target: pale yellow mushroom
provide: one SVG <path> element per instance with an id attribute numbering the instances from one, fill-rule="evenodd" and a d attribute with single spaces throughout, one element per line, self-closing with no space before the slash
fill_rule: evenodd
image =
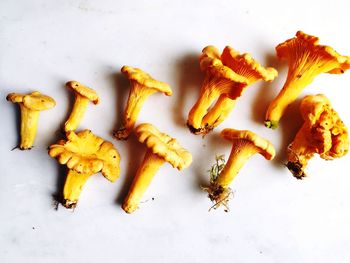
<path id="1" fill-rule="evenodd" d="M 123 119 L 122 127 L 117 130 L 113 133 L 114 137 L 118 140 L 123 140 L 127 139 L 129 135 L 132 131 L 136 122 L 139 113 L 144 103 L 149 96 L 157 92 L 163 93 L 167 96 L 172 96 L 172 91 L 169 85 L 163 82 L 153 79 L 151 76 L 140 69 L 127 66 L 122 66 L 121 72 L 126 75 L 130 82 L 131 87 L 127 103 L 124 114 Z"/>
<path id="2" fill-rule="evenodd" d="M 18 103 L 20 107 L 21 115 L 20 135 L 21 139 L 19 147 L 22 150 L 26 150 L 32 148 L 33 146 L 36 135 L 40 111 L 41 111 L 53 108 L 56 104 L 54 99 L 37 91 L 27 94 L 11 93 L 7 95 L 6 99 L 14 103 Z"/>
<path id="3" fill-rule="evenodd" d="M 56 144 L 50 145 L 48 154 L 55 159 L 61 164 L 65 164 L 69 169 L 64 186 L 62 204 L 67 208 L 75 208 L 79 199 L 82 190 L 88 178 L 96 173 L 101 172 L 104 177 L 113 183 L 118 178 L 120 171 L 119 165 L 120 161 L 120 156 L 117 150 L 111 142 L 105 141 L 101 138 L 95 135 L 89 130 L 85 130 L 78 133 L 71 131 L 67 132 L 67 140 L 61 140 Z"/>
<path id="4" fill-rule="evenodd" d="M 70 81 L 66 83 L 66 87 L 70 90 L 74 92 L 75 96 L 75 100 L 72 111 L 67 121 L 65 122 L 64 129 L 66 132 L 70 131 L 74 131 L 78 126 L 82 119 L 85 113 L 87 106 L 90 100 L 93 104 L 98 104 L 99 102 L 99 97 L 97 93 L 92 89 L 76 81 Z"/>
<path id="5" fill-rule="evenodd" d="M 177 140 L 164 133 L 161 133 L 157 128 L 150 124 L 141 124 L 134 130 L 140 142 L 145 143 L 148 148 L 145 155 L 144 159 L 135 176 L 126 198 L 122 206 L 125 212 L 130 213 L 134 212 L 138 207 L 141 200 L 156 173 L 162 165 L 166 162 L 170 163 L 175 168 L 181 170 L 189 166 L 192 161 L 192 155 L 178 144 Z"/>

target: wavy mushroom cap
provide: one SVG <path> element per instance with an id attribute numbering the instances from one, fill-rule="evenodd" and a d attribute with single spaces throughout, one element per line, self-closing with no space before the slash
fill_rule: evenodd
<path id="1" fill-rule="evenodd" d="M 72 90 L 78 94 L 86 98 L 95 104 L 98 104 L 99 102 L 99 97 L 97 93 L 92 89 L 76 81 L 70 81 L 66 83 L 66 87 Z"/>
<path id="2" fill-rule="evenodd" d="M 105 178 L 113 182 L 118 178 L 120 170 L 119 169 L 120 156 L 118 152 L 114 147 L 112 143 L 105 141 L 101 138 L 95 135 L 89 130 L 85 130 L 78 133 L 71 131 L 67 132 L 67 141 L 62 140 L 57 143 L 50 146 L 49 151 L 50 156 L 57 159 L 60 164 L 66 164 L 68 168 L 74 170 L 79 173 L 94 174 L 101 171 Z"/>
<path id="3" fill-rule="evenodd" d="M 270 160 L 274 158 L 275 154 L 275 150 L 273 145 L 267 140 L 248 130 L 238 130 L 227 128 L 223 130 L 222 131 L 220 135 L 225 139 L 231 141 L 241 141 L 245 143 L 249 143 L 255 147 L 261 155 L 262 155 L 268 160 Z"/>
<path id="4" fill-rule="evenodd" d="M 305 96 L 302 100 L 300 104 L 300 112 L 304 121 L 308 120 L 314 123 L 319 119 L 320 115 L 324 110 L 324 108 L 326 105 L 330 106 L 331 104 L 330 100 L 324 95 L 322 94 L 318 94 L 316 95 L 311 95 Z"/>
<path id="5" fill-rule="evenodd" d="M 350 57 L 341 55 L 337 53 L 334 49 L 328 46 L 319 45 L 319 38 L 306 34 L 302 31 L 298 31 L 295 37 L 287 40 L 276 47 L 277 56 L 280 58 L 289 60 L 296 64 L 295 67 L 302 66 L 306 63 L 315 64 L 321 72 L 323 68 L 325 72 L 335 74 L 339 74 L 343 73 L 350 68 Z M 307 61 L 304 60 L 303 57 L 307 59 Z"/>
<path id="6" fill-rule="evenodd" d="M 202 51 L 202 53 L 199 59 L 200 66 L 201 70 L 211 74 L 212 75 L 218 78 L 226 79 L 226 80 L 235 82 L 240 83 L 245 86 L 248 85 L 248 81 L 245 77 L 240 75 L 235 72 L 229 67 L 228 66 L 223 64 L 221 57 L 217 48 L 213 46 L 206 46 Z"/>
<path id="7" fill-rule="evenodd" d="M 165 95 L 170 96 L 172 95 L 172 91 L 170 87 L 167 83 L 156 80 L 153 78 L 148 74 L 140 69 L 131 67 L 129 66 L 122 66 L 121 71 L 129 80 L 134 81 L 142 86 L 147 88 L 154 89 L 165 94 Z"/>
<path id="8" fill-rule="evenodd" d="M 322 94 L 310 95 L 304 98 L 301 103 L 300 110 L 309 132 L 307 135 L 308 141 L 313 144 L 321 158 L 326 159 L 332 159 L 342 157 L 348 152 L 349 146 L 348 130 L 336 111 L 333 109 L 329 100 L 326 96 Z"/>
<path id="9" fill-rule="evenodd" d="M 253 59 L 251 55 L 247 53 L 241 54 L 230 46 L 226 46 L 221 56 L 221 59 L 224 65 L 228 66 L 230 68 L 235 72 L 245 77 L 252 83 L 260 79 L 267 81 L 271 81 L 276 78 L 278 74 L 277 70 L 271 67 L 266 68 L 260 65 L 257 61 Z"/>
<path id="10" fill-rule="evenodd" d="M 187 167 L 191 164 L 192 160 L 192 155 L 185 149 L 179 144 L 177 140 L 164 133 L 160 132 L 156 127 L 150 124 L 145 123 L 139 125 L 135 130 L 138 139 L 141 143 L 145 143 L 150 150 L 155 154 L 161 157 L 175 168 L 181 170 Z"/>
<path id="11" fill-rule="evenodd" d="M 7 95 L 6 99 L 14 103 L 23 103 L 23 105 L 27 108 L 32 110 L 39 111 L 45 110 L 53 108 L 56 104 L 55 100 L 49 96 L 40 93 L 40 92 L 36 91 L 29 94 L 27 94 L 11 93 Z"/>
<path id="12" fill-rule="evenodd" d="M 202 51 L 202 53 L 199 59 L 200 63 L 200 67 L 202 71 L 205 71 L 214 77 L 229 82 L 235 82 L 234 89 L 227 90 L 227 92 L 232 99 L 236 99 L 237 97 L 241 96 L 243 91 L 246 86 L 255 82 L 260 79 L 267 81 L 272 81 L 278 74 L 274 68 L 264 68 L 248 54 L 240 54 L 232 48 L 228 46 L 226 46 L 221 55 L 216 47 L 212 46 L 207 46 Z M 227 88 L 224 84 L 221 86 Z"/>

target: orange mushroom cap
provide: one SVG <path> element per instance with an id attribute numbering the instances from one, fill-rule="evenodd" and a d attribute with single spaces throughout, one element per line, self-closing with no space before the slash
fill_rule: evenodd
<path id="1" fill-rule="evenodd" d="M 140 69 L 131 67 L 129 66 L 123 66 L 121 70 L 122 73 L 126 75 L 129 80 L 137 83 L 146 88 L 154 89 L 165 94 L 165 95 L 170 96 L 172 95 L 172 91 L 170 87 L 167 83 L 159 81 L 154 79 L 148 74 Z"/>
<path id="2" fill-rule="evenodd" d="M 253 145 L 261 155 L 263 155 L 267 160 L 271 160 L 274 158 L 275 154 L 275 150 L 273 145 L 267 140 L 248 130 L 237 130 L 229 128 L 227 128 L 221 131 L 221 137 L 225 138 L 226 140 L 233 141 L 241 141 L 245 143 L 249 143 Z"/>
<path id="3" fill-rule="evenodd" d="M 308 64 L 310 68 L 314 68 L 315 72 L 324 72 L 334 74 L 339 74 L 343 73 L 350 68 L 350 57 L 346 56 L 342 56 L 329 46 L 319 45 L 319 38 L 311 35 L 306 34 L 302 31 L 298 31 L 295 37 L 287 40 L 276 47 L 277 56 L 282 59 L 286 59 L 290 61 L 289 64 L 296 68 L 306 66 L 303 64 Z"/>
<path id="4" fill-rule="evenodd" d="M 192 160 L 192 155 L 185 149 L 179 144 L 177 140 L 164 133 L 160 132 L 156 127 L 148 123 L 144 123 L 139 125 L 135 130 L 138 139 L 141 143 L 145 143 L 148 148 L 155 154 L 159 156 L 169 163 L 175 168 L 181 170 L 187 167 L 191 164 Z"/>

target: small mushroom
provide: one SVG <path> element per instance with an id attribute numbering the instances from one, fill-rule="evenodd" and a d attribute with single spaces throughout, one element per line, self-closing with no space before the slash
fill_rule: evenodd
<path id="1" fill-rule="evenodd" d="M 140 69 L 127 66 L 123 66 L 121 71 L 130 81 L 131 88 L 128 99 L 124 114 L 122 127 L 113 133 L 114 137 L 118 140 L 126 140 L 133 129 L 139 113 L 144 103 L 149 96 L 157 92 L 161 92 L 168 96 L 172 96 L 172 91 L 169 85 L 163 82 L 153 79 L 151 76 Z"/>
<path id="2" fill-rule="evenodd" d="M 85 113 L 87 106 L 88 102 L 90 101 L 95 105 L 99 103 L 99 97 L 97 93 L 92 89 L 76 81 L 70 81 L 66 83 L 66 87 L 70 90 L 74 92 L 75 96 L 75 100 L 72 111 L 67 121 L 65 122 L 64 129 L 66 132 L 70 131 L 74 131 L 78 126 L 82 119 Z"/>
<path id="3" fill-rule="evenodd" d="M 276 53 L 279 58 L 288 60 L 289 68 L 286 81 L 282 89 L 274 100 L 270 104 L 266 113 L 265 122 L 265 126 L 269 128 L 276 129 L 281 118 L 289 105 L 294 102 L 302 91 L 307 85 L 311 84 L 315 77 L 322 73 L 341 74 L 350 68 L 350 57 L 340 55 L 331 47 L 318 44 L 319 40 L 317 37 L 306 34 L 298 30 L 295 37 L 287 40 L 276 47 Z"/>
<path id="4" fill-rule="evenodd" d="M 120 156 L 118 152 L 114 147 L 112 143 L 105 141 L 101 138 L 95 135 L 89 130 L 85 130 L 78 133 L 71 131 L 67 132 L 67 140 L 61 140 L 56 144 L 50 145 L 48 154 L 52 157 L 57 159 L 60 164 L 65 164 L 69 169 L 66 179 L 63 191 L 63 199 L 62 204 L 67 208 L 75 208 L 79 199 L 83 187 L 90 176 L 101 171 L 103 176 L 110 181 L 113 182 L 118 178 L 120 171 L 119 165 L 120 161 Z"/>
<path id="5" fill-rule="evenodd" d="M 200 63 L 200 69 L 206 73 L 204 81 L 201 88 L 198 100 L 189 112 L 187 124 L 191 132 L 195 134 L 206 134 L 225 120 L 233 108 L 237 99 L 242 95 L 244 90 L 250 85 L 261 79 L 265 81 L 272 81 L 277 75 L 277 71 L 273 68 L 264 68 L 248 54 L 241 54 L 228 46 L 224 49 L 221 55 L 216 47 L 212 46 L 208 46 L 202 50 L 202 54 L 199 59 Z M 217 101 L 210 110 L 210 108 L 217 99 Z"/>
<path id="6" fill-rule="evenodd" d="M 274 159 L 275 154 L 275 150 L 272 144 L 251 131 L 247 130 L 224 129 L 221 133 L 221 137 L 232 142 L 232 149 L 228 160 L 222 171 L 218 174 L 216 178 L 211 178 L 210 186 L 204 189 L 208 191 L 208 196 L 214 203 L 214 207 L 215 209 L 222 205 L 228 208 L 228 201 L 231 191 L 229 187 L 231 183 L 238 174 L 240 170 L 250 157 L 257 153 L 261 154 L 268 160 Z"/>
<path id="7" fill-rule="evenodd" d="M 41 111 L 53 108 L 56 104 L 54 99 L 37 91 L 27 94 L 11 93 L 7 95 L 6 99 L 14 103 L 18 103 L 20 107 L 21 114 L 21 118 L 20 133 L 21 140 L 19 148 L 22 150 L 32 149 L 36 135 L 40 111 Z"/>
<path id="8" fill-rule="evenodd" d="M 142 197 L 150 184 L 154 176 L 160 167 L 166 162 L 170 163 L 175 168 L 181 170 L 189 166 L 192 161 L 192 155 L 186 150 L 180 146 L 177 140 L 164 133 L 161 133 L 157 128 L 150 124 L 140 124 L 135 130 L 136 135 L 141 143 L 145 143 L 148 148 L 145 155 L 144 159 L 135 176 L 126 198 L 122 206 L 125 212 L 130 213 L 134 212 L 137 209 Z"/>
<path id="9" fill-rule="evenodd" d="M 322 94 L 312 95 L 304 97 L 300 105 L 300 110 L 305 123 L 298 132 L 295 138 L 288 148 L 288 160 L 287 167 L 297 179 L 301 179 L 306 176 L 305 169 L 309 161 L 315 154 L 319 154 L 322 159 L 328 160 L 332 160 L 346 155 L 349 149 L 349 145 L 348 130 L 336 111 L 333 109 L 329 100 L 326 96 Z"/>

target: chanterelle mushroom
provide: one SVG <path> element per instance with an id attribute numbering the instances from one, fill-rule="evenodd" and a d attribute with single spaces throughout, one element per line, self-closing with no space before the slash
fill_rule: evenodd
<path id="1" fill-rule="evenodd" d="M 245 130 L 225 129 L 221 132 L 221 136 L 232 143 L 232 149 L 228 160 L 225 166 L 221 172 L 216 178 L 211 178 L 210 186 L 207 189 L 209 198 L 214 202 L 214 207 L 215 209 L 222 205 L 228 208 L 228 198 L 231 192 L 229 186 L 240 170 L 249 158 L 258 152 L 268 160 L 274 159 L 275 154 L 275 150 L 272 144 L 251 131 Z"/>
<path id="2" fill-rule="evenodd" d="M 306 96 L 301 102 L 300 109 L 304 121 L 303 125 L 297 134 L 294 140 L 288 147 L 288 160 L 287 167 L 297 179 L 301 179 L 306 176 L 305 169 L 310 159 L 317 153 L 322 159 L 330 160 L 344 156 L 348 152 L 349 146 L 348 130 L 337 113 L 332 107 L 330 102 L 326 96 L 322 94 Z"/>
<path id="3" fill-rule="evenodd" d="M 202 50 L 202 54 L 199 59 L 200 63 L 200 69 L 206 73 L 204 81 L 201 88 L 199 98 L 189 113 L 187 125 L 192 133 L 197 134 L 205 134 L 207 133 L 224 121 L 234 106 L 236 101 L 242 94 L 246 87 L 261 79 L 265 81 L 272 81 L 277 75 L 277 71 L 272 68 L 264 68 L 248 54 L 241 54 L 228 46 L 224 49 L 221 55 L 216 47 L 212 46 L 208 46 Z M 209 109 L 216 99 L 217 101 L 211 110 Z"/>
<path id="4" fill-rule="evenodd" d="M 19 148 L 23 150 L 29 149 L 33 147 L 34 142 L 36 135 L 39 116 L 40 111 L 41 111 L 53 108 L 56 104 L 54 99 L 37 91 L 27 94 L 11 93 L 7 95 L 6 99 L 14 103 L 18 103 L 20 107 L 21 114 L 21 118 L 20 133 L 21 140 Z"/>
<path id="5" fill-rule="evenodd" d="M 75 100 L 73 108 L 71 113 L 68 119 L 65 123 L 64 128 L 66 132 L 69 131 L 74 131 L 78 126 L 84 115 L 89 101 L 93 102 L 94 104 L 98 104 L 99 102 L 99 97 L 97 93 L 92 89 L 76 81 L 70 81 L 66 83 L 66 87 L 71 90 L 75 93 Z"/>
<path id="6" fill-rule="evenodd" d="M 63 200 L 62 204 L 67 208 L 75 208 L 83 187 L 90 176 L 101 171 L 103 176 L 110 181 L 113 182 L 118 178 L 120 170 L 119 168 L 120 158 L 118 151 L 114 148 L 113 144 L 95 135 L 89 130 L 85 130 L 76 134 L 75 132 L 71 131 L 67 132 L 67 141 L 61 140 L 56 144 L 51 145 L 48 152 L 51 157 L 56 158 L 60 164 L 65 164 L 69 169 L 66 179 L 63 191 Z"/>
<path id="7" fill-rule="evenodd" d="M 131 88 L 128 99 L 124 114 L 122 127 L 113 133 L 114 137 L 119 140 L 123 139 L 127 139 L 129 135 L 134 127 L 137 117 L 144 103 L 149 96 L 157 92 L 161 92 L 168 96 L 172 96 L 172 91 L 169 85 L 163 82 L 153 79 L 151 76 L 140 69 L 127 66 L 123 66 L 121 70 L 126 76 L 130 81 Z"/>
<path id="8" fill-rule="evenodd" d="M 161 133 L 157 128 L 150 124 L 141 124 L 134 130 L 140 142 L 145 143 L 148 148 L 143 161 L 136 174 L 133 180 L 131 187 L 122 207 L 127 213 L 132 213 L 137 209 L 143 195 L 150 184 L 155 174 L 161 166 L 166 162 L 170 163 L 176 169 L 181 170 L 189 166 L 192 161 L 192 155 L 186 150 L 180 146 L 176 139 L 173 138 L 164 133 Z"/>
<path id="9" fill-rule="evenodd" d="M 278 124 L 285 111 L 290 104 L 295 101 L 304 88 L 312 82 L 316 76 L 322 73 L 340 74 L 343 73 L 350 68 L 350 57 L 342 56 L 329 46 L 323 46 L 318 44 L 319 40 L 317 37 L 306 34 L 298 30 L 296 37 L 287 40 L 276 47 L 277 57 L 288 60 L 289 67 L 287 79 L 282 89 L 274 100 L 270 104 L 267 111 L 265 119 L 265 126 L 274 129 L 278 127 Z"/>

